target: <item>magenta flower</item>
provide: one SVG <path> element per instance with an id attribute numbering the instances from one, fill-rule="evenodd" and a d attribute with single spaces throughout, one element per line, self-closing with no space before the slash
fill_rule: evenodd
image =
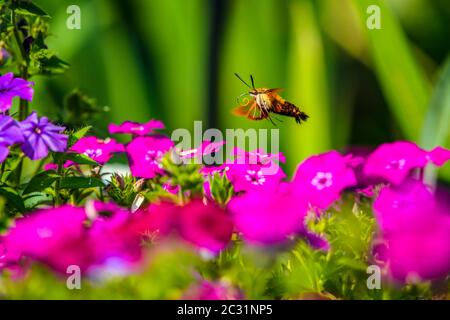
<path id="1" fill-rule="evenodd" d="M 119 263 L 121 271 L 132 269 L 141 261 L 142 255 L 142 250 L 141 241 L 144 235 L 136 233 L 129 228 L 134 217 L 128 210 L 119 207 L 113 203 L 107 203 L 95 202 L 86 208 L 86 212 L 92 221 L 87 240 L 90 244 L 90 250 L 94 259 L 89 267 L 89 271 L 101 272 L 103 268 L 110 267 L 109 262 L 114 261 Z"/>
<path id="2" fill-rule="evenodd" d="M 393 278 L 403 282 L 412 279 L 435 279 L 444 277 L 450 273 L 450 221 L 449 208 L 436 200 L 426 186 L 417 181 L 409 181 L 400 186 L 392 186 L 383 188 L 374 204 L 374 209 L 380 228 L 381 245 L 375 246 L 375 252 L 387 266 Z"/>
<path id="3" fill-rule="evenodd" d="M 190 287 L 183 295 L 183 299 L 190 300 L 239 300 L 243 299 L 243 294 L 237 289 L 228 283 L 227 282 L 219 281 L 212 282 L 210 281 L 202 280 L 201 282 Z"/>
<path id="4" fill-rule="evenodd" d="M 83 246 L 83 240 L 86 231 L 83 224 L 86 218 L 83 208 L 76 208 L 68 206 L 58 208 L 39 211 L 27 217 L 16 220 L 16 225 L 5 235 L 4 244 L 8 254 L 18 256 L 25 256 L 44 263 L 59 271 L 65 272 L 68 265 L 75 264 L 81 266 L 85 265 L 88 259 L 81 251 L 87 252 Z"/>
<path id="5" fill-rule="evenodd" d="M 12 104 L 12 100 L 15 96 L 25 100 L 31 101 L 33 97 L 34 91 L 32 87 L 35 84 L 20 78 L 14 78 L 13 73 L 9 72 L 0 77 L 0 112 L 4 112 L 10 109 Z"/>
<path id="6" fill-rule="evenodd" d="M 430 152 L 428 152 L 420 148 L 414 143 L 406 141 L 399 141 L 397 142 L 382 144 L 373 152 L 369 156 L 364 167 L 364 173 L 369 176 L 378 177 L 395 184 L 399 184 L 407 178 L 413 169 L 420 168 L 424 168 L 430 161 L 439 166 L 444 164 L 449 158 L 449 151 L 440 147 L 436 148 Z"/>
<path id="7" fill-rule="evenodd" d="M 287 240 L 288 236 L 302 233 L 305 231 L 304 224 L 304 219 L 308 211 L 308 206 L 307 202 L 295 196 L 292 192 L 291 188 L 288 184 L 275 190 L 263 188 L 259 190 L 253 190 L 232 199 L 228 205 L 230 211 L 237 230 L 242 234 L 243 238 L 249 242 L 257 244 L 270 244 Z"/>
<path id="8" fill-rule="evenodd" d="M 7 116 L 0 115 L 0 163 L 5 160 L 9 153 L 9 146 L 10 146 L 16 143 L 21 143 L 24 139 L 20 128 L 18 123 L 11 117 Z"/>
<path id="9" fill-rule="evenodd" d="M 111 204 L 93 203 L 85 208 L 78 208 L 66 205 L 61 207 L 39 211 L 30 216 L 16 220 L 16 224 L 5 236 L 3 242 L 3 255 L 7 257 L 6 262 L 10 263 L 18 261 L 20 257 L 26 257 L 44 263 L 56 271 L 65 273 L 69 265 L 78 265 L 84 273 L 97 272 L 103 268 L 111 267 L 110 263 L 114 261 L 119 263 L 121 267 L 132 267 L 138 263 L 142 256 L 141 240 L 144 234 L 136 233 L 134 228 L 129 228 L 134 224 L 133 220 L 140 216 L 132 215 L 126 210 Z M 89 226 L 85 223 L 88 219 L 92 221 Z M 153 226 L 147 224 L 148 229 Z"/>
<path id="10" fill-rule="evenodd" d="M 226 161 L 223 165 L 215 167 L 207 167 L 202 169 L 202 173 L 206 175 L 218 172 L 222 174 L 225 174 L 232 184 L 235 192 L 266 189 L 275 189 L 286 175 L 276 161 L 284 161 L 282 154 L 275 155 L 267 154 L 259 150 L 251 152 L 246 152 L 236 148 L 234 152 L 235 156 L 233 160 Z"/>
<path id="11" fill-rule="evenodd" d="M 298 196 L 306 199 L 313 206 L 323 210 L 327 208 L 340 197 L 340 193 L 346 188 L 356 184 L 356 179 L 352 167 L 354 163 L 350 156 L 343 156 L 336 151 L 331 151 L 319 155 L 313 156 L 307 159 L 298 166 L 293 181 L 295 192 Z"/>
<path id="12" fill-rule="evenodd" d="M 154 203 L 144 210 L 140 210 L 133 214 L 127 223 L 127 224 L 122 225 L 121 229 L 116 231 L 118 234 L 127 235 L 141 239 L 145 237 L 151 237 L 151 238 L 170 235 L 169 234 L 174 230 L 177 219 L 178 209 L 180 208 L 171 203 L 165 202 Z"/>
<path id="13" fill-rule="evenodd" d="M 248 152 L 237 147 L 235 147 L 233 151 L 233 155 L 235 158 L 237 163 L 253 164 L 264 165 L 268 165 L 271 163 L 276 161 L 284 163 L 285 161 L 285 157 L 281 152 L 276 154 L 267 154 L 264 150 L 260 149 Z"/>
<path id="14" fill-rule="evenodd" d="M 55 125 L 50 122 L 47 117 L 38 118 L 36 112 L 32 112 L 25 120 L 20 123 L 23 135 L 25 139 L 21 147 L 22 150 L 30 159 L 35 160 L 46 157 L 50 151 L 59 152 L 64 152 L 67 146 L 68 136 L 62 133 L 65 129 L 64 127 Z"/>
<path id="15" fill-rule="evenodd" d="M 441 166 L 445 164 L 450 158 L 450 150 L 444 148 L 439 146 L 428 152 L 429 159 L 437 166 Z"/>
<path id="16" fill-rule="evenodd" d="M 84 137 L 78 140 L 69 150 L 85 155 L 99 163 L 102 164 L 106 163 L 112 157 L 114 153 L 124 152 L 124 146 L 118 143 L 114 139 L 108 138 L 104 140 L 98 138 L 94 136 L 90 136 L 88 137 Z"/>
<path id="17" fill-rule="evenodd" d="M 147 135 L 151 133 L 156 129 L 164 129 L 165 127 L 161 121 L 153 119 L 146 123 L 139 123 L 130 121 L 126 121 L 119 125 L 114 124 L 110 124 L 108 127 L 109 132 L 112 134 L 130 134 L 139 136 L 143 136 Z"/>
<path id="18" fill-rule="evenodd" d="M 137 177 L 147 178 L 151 178 L 164 173 L 164 171 L 160 162 L 165 153 L 173 147 L 173 142 L 167 137 L 160 135 L 156 136 L 142 137 L 136 138 L 127 145 L 126 150 L 130 163 L 130 168 L 133 175 Z"/>
<path id="19" fill-rule="evenodd" d="M 222 209 L 211 203 L 206 205 L 200 200 L 195 199 L 186 205 L 187 206 L 182 207 L 179 213 L 177 226 L 179 233 L 186 241 L 190 242 L 200 248 L 205 249 L 213 253 L 216 253 L 225 248 L 231 239 L 233 229 L 233 225 L 230 216 Z"/>

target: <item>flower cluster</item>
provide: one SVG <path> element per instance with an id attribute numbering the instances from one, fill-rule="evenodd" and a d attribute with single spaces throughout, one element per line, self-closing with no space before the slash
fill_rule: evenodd
<path id="1" fill-rule="evenodd" d="M 90 188 L 93 179 L 100 177 L 99 170 L 91 170 L 91 176 L 80 170 L 79 165 L 94 165 L 89 162 L 76 163 L 77 158 L 66 158 L 62 172 L 43 175 L 47 187 L 57 180 L 54 191 L 60 202 L 17 219 L 0 239 L 0 269 L 23 272 L 30 264 L 25 261 L 37 261 L 60 273 L 65 273 L 68 266 L 75 265 L 93 279 L 113 270 L 122 275 L 141 270 L 147 264 L 149 248 L 165 247 L 162 243 L 181 242 L 207 261 L 224 259 L 223 254 L 241 245 L 256 249 L 291 248 L 297 243 L 305 243 L 311 251 L 332 254 L 337 248 L 333 233 L 313 225 L 327 220 L 331 215 L 338 216 L 347 193 L 356 205 L 362 201 L 373 202 L 373 217 L 377 226 L 366 255 L 366 263 L 376 263 L 383 269 L 387 280 L 402 283 L 446 278 L 450 270 L 450 222 L 449 207 L 435 196 L 432 190 L 422 181 L 423 175 L 415 173 L 430 165 L 442 166 L 450 159 L 450 150 L 439 147 L 427 152 L 411 142 L 401 141 L 381 145 L 366 157 L 357 157 L 334 150 L 309 157 L 299 164 L 290 180 L 280 166 L 285 160 L 283 154 L 269 154 L 261 150 L 246 151 L 236 148 L 223 164 L 198 164 L 205 156 L 219 151 L 225 142 L 205 141 L 193 150 L 179 150 L 169 138 L 154 131 L 165 127 L 160 121 L 152 120 L 144 124 L 129 122 L 109 126 L 110 134 L 130 134 L 131 140 L 123 145 L 110 137 L 103 139 L 92 136 L 80 137 L 68 150 L 68 155 L 81 155 L 92 160 L 96 168 L 100 168 L 109 161 L 115 153 L 126 153 L 132 177 L 115 174 L 110 181 L 98 181 L 101 194 L 86 193 L 89 197 L 79 198 L 80 192 L 68 193 L 57 188 L 66 177 L 88 179 L 89 183 L 81 188 Z M 18 144 L 31 159 L 42 159 L 50 151 L 64 151 L 68 139 L 60 132 L 64 129 L 33 113 L 21 124 L 8 116 L 0 118 L 0 154 L 4 160 L 11 144 Z M 186 298 L 243 298 L 241 290 L 221 279 L 202 279 L 185 290 Z M 172 157 L 184 159 L 180 164 L 173 161 Z M 121 207 L 112 201 L 120 198 Z M 358 188 L 373 191 L 360 193 Z"/>
<path id="2" fill-rule="evenodd" d="M 15 78 L 12 73 L 8 73 L 0 77 L 0 162 L 3 162 L 9 153 L 9 148 L 16 144 L 20 145 L 23 152 L 26 156 L 33 160 L 41 159 L 46 157 L 50 151 L 58 152 L 62 152 L 66 151 L 68 136 L 62 133 L 65 129 L 64 127 L 55 125 L 49 121 L 47 117 L 38 117 L 36 113 L 32 112 L 24 121 L 18 122 L 11 117 L 5 114 L 11 109 L 13 97 L 18 97 L 25 100 L 32 101 L 34 92 L 32 83 L 19 78 Z"/>

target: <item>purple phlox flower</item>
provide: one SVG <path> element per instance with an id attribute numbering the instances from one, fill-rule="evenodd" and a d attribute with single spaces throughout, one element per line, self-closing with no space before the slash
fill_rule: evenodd
<path id="1" fill-rule="evenodd" d="M 364 168 L 364 174 L 374 177 L 378 177 L 394 184 L 399 184 L 405 180 L 410 174 L 413 169 L 424 168 L 430 161 L 439 166 L 443 165 L 450 157 L 450 151 L 440 147 L 438 147 L 429 152 L 422 149 L 414 143 L 407 141 L 397 141 L 397 142 L 382 144 L 373 152 L 367 158 Z"/>
<path id="2" fill-rule="evenodd" d="M 153 135 L 155 136 L 141 137 L 137 137 L 127 145 L 126 150 L 130 164 L 131 173 L 136 177 L 149 178 L 164 174 L 164 171 L 161 164 L 162 157 L 173 147 L 173 142 L 167 137 L 160 135 Z"/>
<path id="3" fill-rule="evenodd" d="M 16 143 L 20 143 L 24 141 L 23 135 L 18 123 L 11 117 L 7 116 L 0 115 L 0 163 L 5 160 L 9 153 L 9 146 L 10 146 Z"/>
<path id="4" fill-rule="evenodd" d="M 0 77 L 0 112 L 6 111 L 10 109 L 12 104 L 12 100 L 15 96 L 28 101 L 31 101 L 35 90 L 31 87 L 35 84 L 33 82 L 29 82 L 23 79 L 19 78 L 14 78 L 13 73 L 9 72 Z"/>
<path id="5" fill-rule="evenodd" d="M 5 64 L 8 59 L 9 59 L 11 55 L 10 54 L 6 49 L 2 48 L 0 48 L 0 66 Z"/>
<path id="6" fill-rule="evenodd" d="M 129 121 L 126 121 L 118 125 L 111 123 L 108 127 L 109 132 L 112 134 L 130 134 L 138 136 L 144 136 L 153 133 L 154 130 L 159 129 L 165 129 L 164 123 L 158 120 L 153 119 L 146 123 L 141 123 Z"/>
<path id="7" fill-rule="evenodd" d="M 401 186 L 388 186 L 383 188 L 373 206 L 377 221 L 380 227 L 379 244 L 374 248 L 375 253 L 388 268 L 390 276 L 399 281 L 424 280 L 442 278 L 450 273 L 450 208 L 436 199 L 427 187 L 418 181 L 406 181 Z"/>
<path id="8" fill-rule="evenodd" d="M 94 136 L 90 136 L 79 139 L 69 150 L 85 155 L 101 164 L 106 163 L 112 157 L 114 153 L 124 152 L 125 150 L 124 146 L 116 141 L 115 139 L 108 138 L 103 140 L 98 138 Z"/>
<path id="9" fill-rule="evenodd" d="M 308 212 L 308 203 L 295 196 L 292 191 L 292 187 L 288 186 L 275 189 L 269 189 L 263 188 L 259 190 L 251 190 L 240 196 L 235 197 L 229 202 L 228 207 L 231 213 L 236 228 L 242 235 L 245 240 L 254 244 L 271 244 L 286 241 L 288 236 L 302 233 L 305 231 L 304 220 Z"/>
<path id="10" fill-rule="evenodd" d="M 343 156 L 336 151 L 332 151 L 322 154 L 313 156 L 307 159 L 298 166 L 293 180 L 294 190 L 298 196 L 306 199 L 312 206 L 323 210 L 327 208 L 334 202 L 339 199 L 342 191 L 346 188 L 356 184 L 356 179 L 352 168 L 354 164 L 350 156 Z"/>
<path id="11" fill-rule="evenodd" d="M 47 117 L 38 118 L 36 112 L 33 112 L 24 120 L 20 124 L 25 140 L 21 147 L 23 152 L 31 159 L 35 160 L 43 158 L 47 156 L 50 150 L 56 152 L 64 152 L 67 146 L 68 136 L 62 133 L 65 129 L 64 127 L 55 125 L 50 122 Z"/>

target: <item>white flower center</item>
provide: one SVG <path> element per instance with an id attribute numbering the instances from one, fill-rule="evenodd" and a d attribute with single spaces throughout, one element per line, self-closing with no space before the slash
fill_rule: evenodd
<path id="1" fill-rule="evenodd" d="M 162 166 L 160 162 L 160 160 L 163 154 L 161 151 L 153 150 L 149 150 L 145 155 L 145 161 L 150 163 L 151 164 L 156 165 L 160 168 L 162 168 Z"/>
<path id="2" fill-rule="evenodd" d="M 87 156 L 93 159 L 101 156 L 103 152 L 102 153 L 102 149 L 98 149 L 100 148 L 96 149 L 86 149 L 84 153 Z"/>
<path id="3" fill-rule="evenodd" d="M 131 127 L 131 131 L 143 131 L 144 129 L 144 127 L 142 126 L 138 126 L 136 127 Z"/>
<path id="4" fill-rule="evenodd" d="M 322 190 L 329 187 L 333 185 L 333 174 L 330 172 L 317 172 L 316 176 L 311 180 L 311 184 L 318 190 Z"/>
<path id="5" fill-rule="evenodd" d="M 261 170 L 255 171 L 257 170 L 246 170 L 247 174 L 245 175 L 245 179 L 252 184 L 257 185 L 263 185 L 266 181 L 266 179 L 263 174 Z"/>
<path id="6" fill-rule="evenodd" d="M 405 159 L 402 159 L 398 160 L 394 160 L 390 162 L 390 163 L 385 166 L 386 169 L 391 170 L 403 170 L 403 169 L 405 165 L 406 161 Z"/>
<path id="7" fill-rule="evenodd" d="M 36 230 L 39 237 L 39 238 L 43 239 L 52 237 L 53 235 L 53 233 L 51 229 L 43 227 L 44 228 L 39 228 Z"/>

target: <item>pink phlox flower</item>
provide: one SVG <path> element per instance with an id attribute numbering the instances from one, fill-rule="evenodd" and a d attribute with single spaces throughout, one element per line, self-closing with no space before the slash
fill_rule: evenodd
<path id="1" fill-rule="evenodd" d="M 179 211 L 177 227 L 178 231 L 182 238 L 201 249 L 205 249 L 214 254 L 224 249 L 230 241 L 233 230 L 233 224 L 230 216 L 221 208 L 212 203 L 204 204 L 200 199 L 195 199 L 191 201 Z"/>
<path id="2" fill-rule="evenodd" d="M 140 137 L 136 138 L 127 145 L 126 150 L 130 164 L 131 171 L 134 176 L 144 178 L 152 178 L 158 175 L 164 175 L 164 170 L 162 166 L 161 161 L 164 156 L 174 145 L 170 139 L 161 135 L 154 135 L 156 136 Z"/>
<path id="3" fill-rule="evenodd" d="M 118 125 L 111 123 L 108 127 L 109 132 L 112 134 L 130 134 L 138 136 L 144 136 L 153 133 L 157 129 L 165 129 L 164 123 L 158 120 L 152 119 L 146 123 L 141 123 L 130 121 L 126 121 Z"/>
<path id="4" fill-rule="evenodd" d="M 407 141 L 398 141 L 396 142 L 382 144 L 369 155 L 364 166 L 364 173 L 369 176 L 379 177 L 393 184 L 400 184 L 408 177 L 413 169 L 424 168 L 430 161 L 439 166 L 443 165 L 450 158 L 450 151 L 440 147 L 438 147 L 429 152 L 422 149 L 414 143 Z"/>
<path id="5" fill-rule="evenodd" d="M 186 150 L 178 150 L 178 153 L 180 157 L 187 159 L 198 158 L 202 160 L 203 156 L 208 155 L 219 152 L 221 148 L 225 143 L 225 141 L 212 142 L 206 140 L 201 143 L 201 145 L 195 148 Z"/>
<path id="6" fill-rule="evenodd" d="M 331 204 L 340 198 L 340 195 L 343 190 L 356 184 L 356 178 L 352 166 L 352 159 L 347 156 L 343 156 L 336 151 L 331 151 L 319 155 L 311 156 L 300 164 L 297 169 L 294 176 L 293 181 L 294 188 L 297 195 L 305 199 L 313 206 L 323 210 L 327 209 Z"/>
<path id="7" fill-rule="evenodd" d="M 282 187 L 275 189 L 270 189 L 252 190 L 242 195 L 235 197 L 229 202 L 228 207 L 232 215 L 235 226 L 245 240 L 251 243 L 258 244 L 271 244 L 286 241 L 289 236 L 298 234 L 305 231 L 304 220 L 308 211 L 308 203 L 300 198 L 296 197 L 291 187 Z"/>
<path id="8" fill-rule="evenodd" d="M 375 247 L 376 254 L 380 256 L 393 278 L 403 282 L 411 280 L 424 280 L 442 278 L 450 273 L 450 211 L 448 205 L 439 202 L 425 185 L 418 181 L 407 181 L 400 186 L 390 186 L 383 188 L 373 206 L 380 229 L 380 237 L 383 244 Z"/>
<path id="9" fill-rule="evenodd" d="M 109 138 L 103 140 L 98 138 L 94 136 L 90 136 L 79 139 L 70 149 L 70 151 L 76 152 L 87 156 L 98 163 L 103 164 L 109 161 L 113 154 L 117 153 L 124 152 L 124 146 L 116 141 L 115 139 Z"/>

